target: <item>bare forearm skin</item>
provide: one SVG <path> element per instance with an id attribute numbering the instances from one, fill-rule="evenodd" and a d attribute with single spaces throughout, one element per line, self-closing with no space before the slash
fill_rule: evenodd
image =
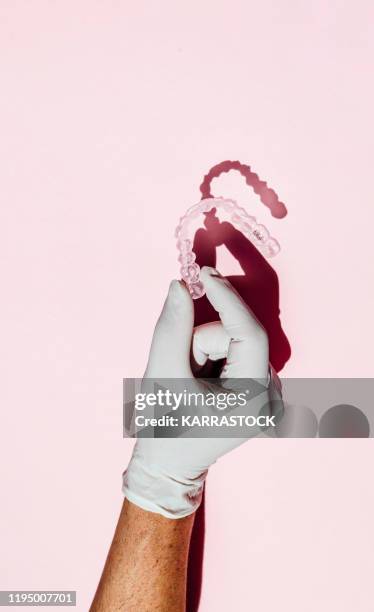
<path id="1" fill-rule="evenodd" d="M 125 500 L 104 569 L 90 612 L 185 612 L 187 568 L 189 545 L 194 518 L 194 514 L 182 519 L 169 519 L 157 514 L 145 511 Z"/>

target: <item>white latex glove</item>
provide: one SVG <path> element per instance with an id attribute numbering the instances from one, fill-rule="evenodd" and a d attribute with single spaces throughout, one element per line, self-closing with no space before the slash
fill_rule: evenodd
<path id="1" fill-rule="evenodd" d="M 199 386 L 199 379 L 194 379 L 190 361 L 191 347 L 196 365 L 201 366 L 209 359 L 214 360 L 226 357 L 226 364 L 221 374 L 222 378 L 232 378 L 269 380 L 269 355 L 267 334 L 249 308 L 228 281 L 212 268 L 204 267 L 201 271 L 201 277 L 208 299 L 219 314 L 221 321 L 204 325 L 193 329 L 194 312 L 192 300 L 186 287 L 178 281 L 172 281 L 166 301 L 155 329 L 147 367 L 144 378 L 158 379 L 169 378 L 192 379 L 191 383 Z M 244 442 L 248 438 L 177 438 L 138 438 L 130 463 L 123 476 L 123 493 L 130 501 L 146 510 L 155 512 L 170 518 L 180 518 L 195 512 L 201 501 L 204 483 L 209 467 L 221 456 Z M 277 388 L 276 397 L 280 393 L 277 378 L 275 386 L 270 375 L 270 384 L 263 391 L 270 396 L 273 388 Z M 260 406 L 264 405 L 263 397 Z"/>

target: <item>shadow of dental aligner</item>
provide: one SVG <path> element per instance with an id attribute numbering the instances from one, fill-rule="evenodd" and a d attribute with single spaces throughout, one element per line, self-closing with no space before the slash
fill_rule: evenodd
<path id="1" fill-rule="evenodd" d="M 194 237 L 193 250 L 196 256 L 196 262 L 200 267 L 205 266 L 216 267 L 216 248 L 224 244 L 243 269 L 244 275 L 228 276 L 229 280 L 268 332 L 271 364 L 278 373 L 291 356 L 291 346 L 281 326 L 279 304 L 279 282 L 276 272 L 249 239 L 228 222 L 221 222 L 216 216 L 216 210 L 212 209 L 209 213 L 205 213 L 204 228 L 198 229 Z M 226 161 L 213 167 L 205 177 L 200 187 L 202 198 L 211 197 L 211 181 L 223 172 L 238 170 L 260 198 L 263 204 L 269 208 L 273 217 L 282 218 L 287 214 L 286 206 L 279 200 L 277 194 L 255 175 L 249 167 L 238 162 Z M 198 509 L 193 528 L 188 568 L 187 599 L 187 612 L 197 612 L 201 593 L 205 531 L 205 516 L 204 505 Z M 219 316 L 205 296 L 194 301 L 195 315 L 195 326 L 218 320 Z M 199 376 L 218 377 L 223 364 L 221 360 L 214 364 L 210 363 L 199 372 Z"/>
<path id="2" fill-rule="evenodd" d="M 276 273 L 268 261 L 253 244 L 253 243 L 229 222 L 221 222 L 216 215 L 216 209 L 212 209 L 209 213 L 204 213 L 205 219 L 204 223 L 205 227 L 197 230 L 194 237 L 193 250 L 196 256 L 196 263 L 200 266 L 216 267 L 216 250 L 218 246 L 224 245 L 240 265 L 245 275 L 228 276 L 228 279 L 254 313 L 268 333 L 270 349 L 270 360 L 275 370 L 279 372 L 291 356 L 291 347 L 280 323 L 279 294 L 279 281 Z M 213 167 L 205 177 L 200 188 L 203 198 L 211 196 L 210 182 L 222 173 L 234 169 L 239 171 L 275 217 L 282 218 L 287 214 L 286 206 L 278 200 L 278 196 L 245 165 L 239 162 L 225 161 Z M 195 301 L 195 326 L 218 320 L 218 316 L 205 296 Z"/>
<path id="3" fill-rule="evenodd" d="M 211 193 L 211 184 L 213 179 L 219 177 L 222 173 L 226 173 L 232 170 L 237 170 L 245 179 L 247 183 L 259 197 L 261 201 L 270 211 L 273 217 L 278 218 L 284 218 L 287 214 L 287 209 L 284 203 L 279 200 L 278 196 L 274 190 L 268 187 L 267 183 L 259 178 L 259 176 L 251 170 L 250 166 L 243 164 L 238 161 L 231 161 L 227 160 L 220 163 L 213 167 L 204 178 L 200 188 L 202 199 L 213 197 Z"/>

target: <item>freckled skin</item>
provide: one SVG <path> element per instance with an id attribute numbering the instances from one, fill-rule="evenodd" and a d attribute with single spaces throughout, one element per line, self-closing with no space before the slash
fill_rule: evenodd
<path id="1" fill-rule="evenodd" d="M 179 519 L 168 519 L 158 514 L 145 511 L 125 500 L 122 509 L 104 569 L 90 612 L 185 612 L 186 598 L 187 561 L 192 527 L 195 514 Z"/>

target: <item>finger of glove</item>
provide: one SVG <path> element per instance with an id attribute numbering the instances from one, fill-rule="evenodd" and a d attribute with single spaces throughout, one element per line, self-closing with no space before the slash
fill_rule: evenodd
<path id="1" fill-rule="evenodd" d="M 193 356 L 197 364 L 201 366 L 205 365 L 208 359 L 214 361 L 227 357 L 230 341 L 230 337 L 225 330 L 221 322 L 217 321 L 201 325 L 195 328 L 193 333 L 192 350 Z"/>
<path id="2" fill-rule="evenodd" d="M 230 340 L 226 365 L 222 373 L 222 377 L 245 378 L 249 377 L 267 379 L 269 353 L 267 336 L 266 332 L 250 309 L 232 286 L 227 279 L 223 278 L 214 268 L 203 267 L 200 275 L 208 299 L 214 308 L 218 312 L 224 328 Z"/>
<path id="3" fill-rule="evenodd" d="M 192 377 L 190 362 L 190 353 L 194 314 L 192 299 L 186 287 L 178 281 L 173 280 L 169 287 L 169 291 L 160 316 L 156 325 L 151 346 L 148 363 L 145 375 L 146 378 L 187 378 Z"/>

